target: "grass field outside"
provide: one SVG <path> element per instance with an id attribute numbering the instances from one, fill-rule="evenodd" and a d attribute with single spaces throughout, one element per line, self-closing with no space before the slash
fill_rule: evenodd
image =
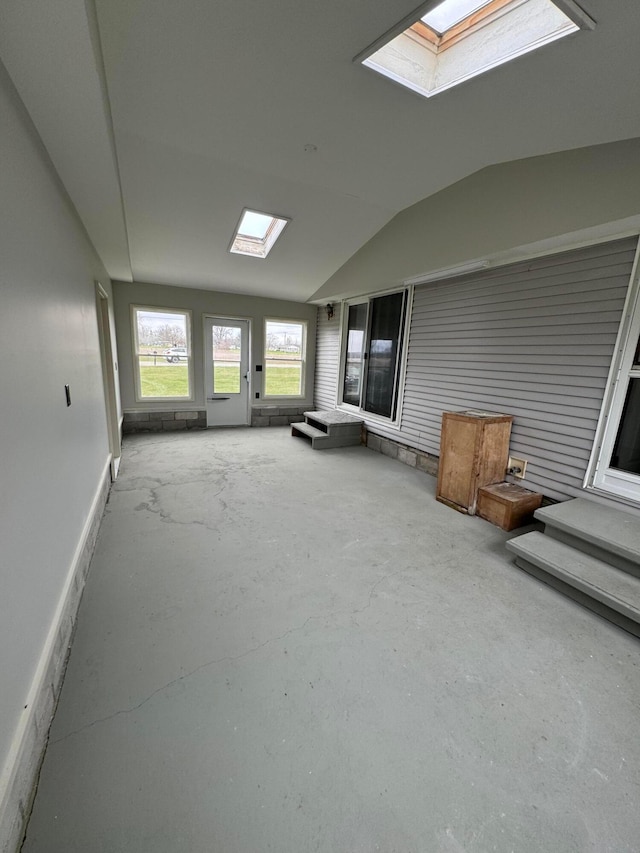
<path id="1" fill-rule="evenodd" d="M 188 368 L 186 364 L 146 365 L 140 364 L 140 375 L 141 397 L 146 398 L 190 398 Z"/>
<path id="2" fill-rule="evenodd" d="M 232 365 L 226 365 L 214 364 L 214 393 L 240 393 L 240 384 L 241 380 L 240 369 L 240 363 Z"/>
<path id="3" fill-rule="evenodd" d="M 188 366 L 182 363 L 172 364 L 166 363 L 146 364 L 141 360 L 140 371 L 141 398 L 190 398 Z M 301 396 L 301 365 L 292 366 L 288 365 L 267 365 L 264 375 L 264 396 Z M 216 364 L 214 368 L 214 389 L 216 393 L 240 393 L 240 365 Z"/>
<path id="4" fill-rule="evenodd" d="M 299 364 L 295 366 L 286 366 L 266 365 L 265 376 L 265 382 L 263 392 L 265 396 L 301 396 L 301 366 Z"/>
<path id="5" fill-rule="evenodd" d="M 279 365 L 266 365 L 264 395 L 269 396 L 299 396 L 301 392 L 301 366 Z M 229 365 L 214 364 L 214 389 L 216 393 L 239 393 L 241 377 L 239 364 Z"/>

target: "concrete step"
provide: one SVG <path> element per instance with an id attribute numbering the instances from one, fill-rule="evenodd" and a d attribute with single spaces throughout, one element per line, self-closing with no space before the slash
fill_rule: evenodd
<path id="1" fill-rule="evenodd" d="M 356 435 L 349 435 L 339 434 L 337 435 L 329 434 L 307 423 L 295 423 L 291 425 L 292 431 L 292 436 L 306 438 L 310 440 L 313 449 L 325 449 L 339 447 L 356 445 L 360 444 L 360 432 Z"/>
<path id="2" fill-rule="evenodd" d="M 506 543 L 506 548 L 515 555 L 515 562 L 521 568 L 619 626 L 640 637 L 640 579 L 565 543 L 536 531 L 514 538 Z"/>
<path id="3" fill-rule="evenodd" d="M 545 523 L 545 534 L 640 578 L 640 518 L 636 515 L 585 499 L 579 498 L 539 509 L 534 513 L 536 520 Z"/>
<path id="4" fill-rule="evenodd" d="M 327 433 L 322 430 L 311 425 L 305 422 L 299 422 L 291 424 L 292 430 L 292 435 L 304 437 L 311 439 L 323 437 L 327 438 Z"/>
<path id="5" fill-rule="evenodd" d="M 313 426 L 331 435 L 360 435 L 363 419 L 338 411 L 310 411 L 304 413 L 305 420 Z"/>

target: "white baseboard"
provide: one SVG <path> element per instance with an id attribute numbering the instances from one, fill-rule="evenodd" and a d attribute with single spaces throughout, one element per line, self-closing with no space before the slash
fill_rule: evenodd
<path id="1" fill-rule="evenodd" d="M 25 708 L 17 725 L 5 763 L 0 775 L 0 850 L 4 853 L 16 853 L 20 846 L 31 807 L 38 775 L 46 747 L 49 730 L 62 683 L 69 649 L 75 625 L 77 613 L 111 483 L 109 459 L 104 468 L 87 519 L 74 554 L 26 701 Z"/>

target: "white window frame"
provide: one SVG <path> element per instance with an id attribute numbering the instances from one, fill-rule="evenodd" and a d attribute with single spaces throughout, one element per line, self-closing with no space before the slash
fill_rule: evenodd
<path id="1" fill-rule="evenodd" d="M 640 334 L 640 234 L 631 278 L 608 378 L 592 451 L 583 486 L 587 490 L 636 506 L 638 505 L 638 477 L 623 471 L 609 468 L 609 463 L 616 439 L 631 377 L 638 378 L 638 368 L 633 366 L 635 350 Z"/>
<path id="2" fill-rule="evenodd" d="M 422 17 L 436 6 L 435 2 L 424 3 L 357 55 L 354 60 L 423 97 L 429 98 L 554 41 L 583 29 L 594 29 L 597 22 L 572 0 L 511 0 L 507 3 L 495 2 L 467 16 L 441 34 L 425 23 Z M 531 14 L 531 2 L 535 7 L 535 14 Z"/>
<path id="3" fill-rule="evenodd" d="M 262 397 L 265 400 L 304 400 L 306 393 L 307 340 L 308 332 L 308 321 L 299 318 L 265 317 L 263 327 L 263 353 L 264 363 Z M 269 361 L 274 359 L 267 356 L 267 348 L 268 340 L 267 329 L 268 323 L 276 323 L 300 325 L 302 329 L 301 359 L 291 359 L 292 363 L 300 363 L 301 367 L 301 390 L 300 394 L 294 395 L 269 395 L 266 390 L 267 380 L 267 365 Z"/>
<path id="4" fill-rule="evenodd" d="M 244 207 L 229 246 L 229 252 L 259 259 L 266 259 L 275 244 L 291 220 L 290 218 Z M 255 237 L 240 231 L 246 214 L 252 214 L 271 220 L 266 230 L 264 237 Z"/>
<path id="5" fill-rule="evenodd" d="M 159 306 L 132 304 L 130 308 L 131 336 L 135 394 L 136 403 L 168 403 L 179 402 L 184 403 L 193 402 L 195 398 L 194 385 L 192 339 L 192 311 L 187 309 Z M 153 313 L 173 314 L 185 316 L 186 320 L 186 350 L 188 385 L 189 394 L 171 397 L 164 396 L 158 397 L 143 396 L 141 388 L 140 363 L 137 315 L 138 310 Z M 159 357 L 165 358 L 164 352 L 158 352 Z"/>
<path id="6" fill-rule="evenodd" d="M 408 349 L 414 297 L 414 288 L 412 284 L 383 291 L 351 298 L 342 302 L 341 315 L 339 364 L 337 395 L 337 408 L 349 413 L 354 414 L 368 422 L 377 423 L 392 429 L 399 430 L 401 425 L 408 355 Z M 360 406 L 356 406 L 343 401 L 346 362 L 345 358 L 347 342 L 349 305 L 364 304 L 369 304 L 378 298 L 402 292 L 406 293 L 405 313 L 402 332 L 402 344 L 399 354 L 397 378 L 396 398 L 397 402 L 395 416 L 391 418 L 367 411 Z M 370 308 L 368 310 L 366 335 L 368 339 L 371 317 Z"/>

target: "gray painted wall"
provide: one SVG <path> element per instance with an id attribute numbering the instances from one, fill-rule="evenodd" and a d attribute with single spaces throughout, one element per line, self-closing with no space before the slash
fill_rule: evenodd
<path id="1" fill-rule="evenodd" d="M 304 320 L 308 321 L 307 356 L 305 384 L 306 395 L 299 405 L 311 404 L 313 397 L 313 382 L 315 369 L 316 307 L 302 303 L 180 287 L 145 283 L 114 282 L 113 287 L 120 370 L 120 384 L 123 409 L 129 411 L 205 408 L 204 380 L 203 315 L 207 314 L 248 319 L 252 320 L 251 341 L 252 388 L 252 406 L 278 405 L 274 400 L 262 401 L 262 379 L 264 373 L 255 372 L 255 365 L 264 363 L 264 318 Z M 195 400 L 188 402 L 138 402 L 135 398 L 135 388 L 131 320 L 131 305 L 174 308 L 192 311 L 192 345 L 194 365 Z M 260 399 L 255 399 L 255 391 L 260 392 Z"/>
<path id="2" fill-rule="evenodd" d="M 109 282 L 18 98 L 4 70 L 0 64 L 0 275 L 2 360 L 0 422 L 2 449 L 0 457 L 0 539 L 2 543 L 0 613 L 0 646 L 3 658 L 0 679 L 0 767 L 5 766 L 10 748 L 25 714 L 25 702 L 90 510 L 109 457 L 95 300 L 96 278 L 110 291 Z M 64 384 L 71 385 L 72 407 L 66 408 Z"/>
<path id="3" fill-rule="evenodd" d="M 391 287 L 407 278 L 542 241 L 638 215 L 640 208 L 640 138 L 542 156 L 488 167 L 399 213 L 314 294 L 314 299 L 326 301 L 340 297 L 371 293 Z"/>

